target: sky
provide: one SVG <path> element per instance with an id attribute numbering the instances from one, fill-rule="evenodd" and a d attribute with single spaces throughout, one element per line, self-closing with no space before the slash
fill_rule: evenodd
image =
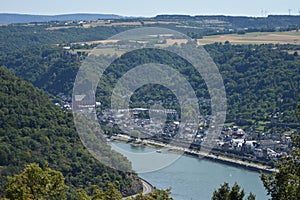
<path id="1" fill-rule="evenodd" d="M 159 14 L 177 14 L 200 15 L 213 15 L 218 14 L 227 15 L 260 16 L 264 16 L 270 14 L 289 14 L 289 8 L 292 15 L 300 15 L 300 0 L 147 0 L 149 1 L 141 0 L 0 0 L 0 13 L 11 13 L 34 14 L 54 15 L 55 14 L 84 13 L 115 14 L 127 16 L 143 16 L 148 17 L 155 16 Z"/>

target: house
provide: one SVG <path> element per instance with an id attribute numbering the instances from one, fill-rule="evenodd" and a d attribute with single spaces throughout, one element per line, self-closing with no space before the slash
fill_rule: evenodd
<path id="1" fill-rule="evenodd" d="M 280 141 L 268 140 L 261 140 L 260 142 L 259 140 L 258 146 L 263 149 L 267 149 L 268 148 L 274 150 L 275 150 L 279 147 L 280 143 Z"/>

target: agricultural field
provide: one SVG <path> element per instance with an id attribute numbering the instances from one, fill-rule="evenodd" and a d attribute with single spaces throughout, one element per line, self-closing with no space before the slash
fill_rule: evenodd
<path id="1" fill-rule="evenodd" d="M 257 32 L 242 34 L 244 35 L 238 34 L 228 34 L 224 35 L 206 36 L 201 39 L 198 40 L 198 44 L 202 45 L 209 44 L 217 42 L 223 42 L 228 41 L 234 44 L 287 44 L 292 44 L 299 45 L 300 43 L 300 32 L 294 31 L 290 31 L 288 32 Z"/>

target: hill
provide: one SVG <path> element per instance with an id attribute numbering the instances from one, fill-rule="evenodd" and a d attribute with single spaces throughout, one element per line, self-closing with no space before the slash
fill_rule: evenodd
<path id="1" fill-rule="evenodd" d="M 32 26 L 22 25 L 12 25 L 0 27 L 0 66 L 4 66 L 17 75 L 32 83 L 36 86 L 56 96 L 61 94 L 70 95 L 75 77 L 82 60 L 95 45 L 89 45 L 84 41 L 97 41 L 129 29 L 144 26 L 154 26 L 165 27 L 196 35 L 196 30 L 205 35 L 218 34 L 228 39 L 231 43 L 213 44 L 204 46 L 217 64 L 225 82 L 226 91 L 228 95 L 228 114 L 227 119 L 232 120 L 244 119 L 272 121 L 272 116 L 279 117 L 279 123 L 284 126 L 288 123 L 296 123 L 296 116 L 294 112 L 299 92 L 299 45 L 294 45 L 299 33 L 297 29 L 300 21 L 298 16 L 269 16 L 265 18 L 236 17 L 226 16 L 194 16 L 172 15 L 162 15 L 153 18 L 137 19 L 122 19 L 114 20 L 115 25 L 102 25 L 86 28 L 82 27 L 61 29 L 49 30 L 51 24 L 47 23 Z M 244 34 L 235 34 L 221 35 L 223 28 L 227 34 L 229 29 L 244 30 L 244 26 L 252 26 L 248 31 L 258 31 L 263 33 L 256 32 Z M 275 35 L 283 39 L 285 34 L 286 40 L 282 45 L 275 44 L 278 40 L 267 41 L 274 44 L 266 44 L 266 37 L 270 40 L 270 35 Z M 244 35 L 247 45 L 233 45 L 236 41 L 232 40 L 237 38 L 241 39 Z M 201 84 L 195 89 L 206 98 L 209 98 Z M 261 44 L 257 45 L 249 44 L 257 41 L 257 37 L 264 37 Z M 183 65 L 181 71 L 188 76 L 187 66 Z M 139 25 L 127 25 L 131 22 L 143 20 Z M 177 60 L 169 57 L 168 64 L 173 64 Z M 62 46 L 67 46 L 71 50 L 64 50 Z M 255 21 L 259 22 L 256 27 L 252 25 Z M 161 53 L 157 58 L 166 56 Z M 250 39 L 251 34 L 257 36 Z M 291 29 L 295 31 L 283 32 Z M 113 88 L 104 88 L 109 91 Z M 103 103 L 108 101 L 102 98 Z M 146 61 L 147 58 L 140 58 Z M 190 32 L 193 28 L 194 32 Z"/>
<path id="2" fill-rule="evenodd" d="M 0 196 L 2 195 L 6 181 L 6 177 L 20 172 L 24 165 L 33 162 L 43 165 L 48 163 L 50 167 L 62 172 L 65 177 L 66 184 L 69 186 L 68 195 L 68 199 L 75 199 L 75 192 L 77 188 L 82 188 L 87 190 L 94 185 L 105 188 L 109 182 L 118 182 L 118 186 L 123 195 L 127 195 L 135 193 L 140 189 L 139 183 L 135 174 L 119 172 L 118 171 L 107 167 L 92 157 L 83 146 L 76 132 L 72 115 L 69 111 L 64 111 L 54 105 L 44 93 L 30 84 L 18 78 L 7 72 L 4 68 L 0 68 L 0 170 Z M 130 167 L 130 163 L 122 155 L 110 150 L 109 146 L 102 145 L 101 147 L 106 156 L 113 160 L 113 162 L 119 163 L 126 167 Z"/>
<path id="3" fill-rule="evenodd" d="M 0 14 L 0 24 L 5 24 L 24 23 L 39 22 L 60 21 L 75 21 L 84 20 L 91 21 L 89 20 L 108 19 L 120 19 L 125 17 L 123 17 L 118 15 L 110 14 L 84 14 L 80 13 L 76 14 L 72 14 L 52 15 L 39 15 L 21 14 L 1 13 Z"/>
<path id="4" fill-rule="evenodd" d="M 183 21 L 188 22 L 203 23 L 204 21 L 214 23 L 214 25 L 223 24 L 223 25 L 227 23 L 231 24 L 233 29 L 234 28 L 248 28 L 271 27 L 286 27 L 294 25 L 300 25 L 300 16 L 278 15 L 270 15 L 266 17 L 258 17 L 236 16 L 213 15 L 202 16 L 176 15 L 159 15 L 154 18 L 155 20 L 176 21 L 182 22 Z"/>
<path id="5" fill-rule="evenodd" d="M 12 24 L 0 26 L 0 52 L 5 51 L 30 45 L 61 44 L 78 43 L 102 40 L 121 32 L 129 29 L 143 27 L 160 27 L 172 29 L 184 33 L 193 38 L 201 39 L 205 36 L 228 34 L 235 33 L 241 35 L 246 33 L 261 32 L 268 32 L 297 31 L 300 26 L 300 16 L 285 16 L 251 17 L 215 16 L 196 16 L 174 15 L 161 15 L 151 18 L 137 18 L 115 17 L 108 21 L 99 20 L 93 22 L 87 21 L 83 24 L 77 21 L 71 22 L 65 20 L 69 19 L 78 20 L 91 19 L 103 19 L 96 14 L 71 14 L 69 15 L 61 15 L 56 18 L 50 18 L 53 16 L 41 16 L 41 18 L 46 18 L 45 22 L 35 23 Z M 6 16 L 14 17 L 18 18 L 18 15 L 4 14 L 0 15 L 0 23 L 7 18 Z M 55 19 L 60 21 L 50 21 Z M 33 19 L 28 21 L 34 21 L 34 16 Z"/>
<path id="6" fill-rule="evenodd" d="M 239 119 L 271 121 L 272 116 L 277 116 L 280 123 L 296 123 L 297 119 L 294 111 L 296 107 L 300 87 L 299 66 L 300 58 L 296 52 L 300 47 L 292 45 L 233 45 L 229 43 L 224 44 L 216 43 L 217 44 L 206 45 L 205 48 L 214 60 L 218 67 L 223 78 L 227 95 L 228 105 L 228 111 L 227 120 L 234 121 Z M 35 48 L 29 47 L 22 49 L 9 52 L 0 57 L 0 65 L 5 66 L 18 76 L 22 77 L 36 86 L 47 91 L 55 96 L 62 94 L 69 96 L 71 95 L 73 83 L 81 62 L 79 58 L 84 49 L 78 50 L 78 54 L 72 54 L 72 51 L 64 50 L 60 47 L 46 47 Z M 98 100 L 105 105 L 109 105 L 109 93 L 113 90 L 113 85 L 122 74 L 131 67 L 153 59 L 148 57 L 141 51 L 140 55 L 130 54 L 118 62 L 123 63 L 121 67 L 116 63 L 109 68 L 110 77 L 115 77 L 106 84 L 100 85 L 98 88 L 99 93 Z M 210 99 L 205 85 L 201 77 L 189 75 L 194 73 L 186 63 L 162 52 L 158 53 L 154 51 L 155 59 L 161 60 L 161 62 L 172 66 L 175 63 L 182 63 L 178 67 L 179 71 L 186 76 L 201 98 Z M 152 99 L 168 96 L 168 93 L 155 94 L 147 91 L 151 91 L 151 88 L 144 88 L 133 98 L 138 102 L 146 102 Z M 132 61 L 132 57 L 139 57 L 140 59 Z M 145 99 L 137 98 L 139 95 Z M 206 113 L 208 108 L 205 105 Z"/>

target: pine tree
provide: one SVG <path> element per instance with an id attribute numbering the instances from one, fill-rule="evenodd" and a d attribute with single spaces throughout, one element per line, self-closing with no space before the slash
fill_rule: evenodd
<path id="1" fill-rule="evenodd" d="M 224 184 L 220 186 L 220 188 L 214 191 L 213 195 L 212 200 L 243 200 L 245 193 L 243 189 L 236 183 L 230 188 L 228 183 L 225 182 Z M 247 200 L 255 200 L 255 195 L 251 193 L 250 193 L 248 197 L 247 196 Z"/>

